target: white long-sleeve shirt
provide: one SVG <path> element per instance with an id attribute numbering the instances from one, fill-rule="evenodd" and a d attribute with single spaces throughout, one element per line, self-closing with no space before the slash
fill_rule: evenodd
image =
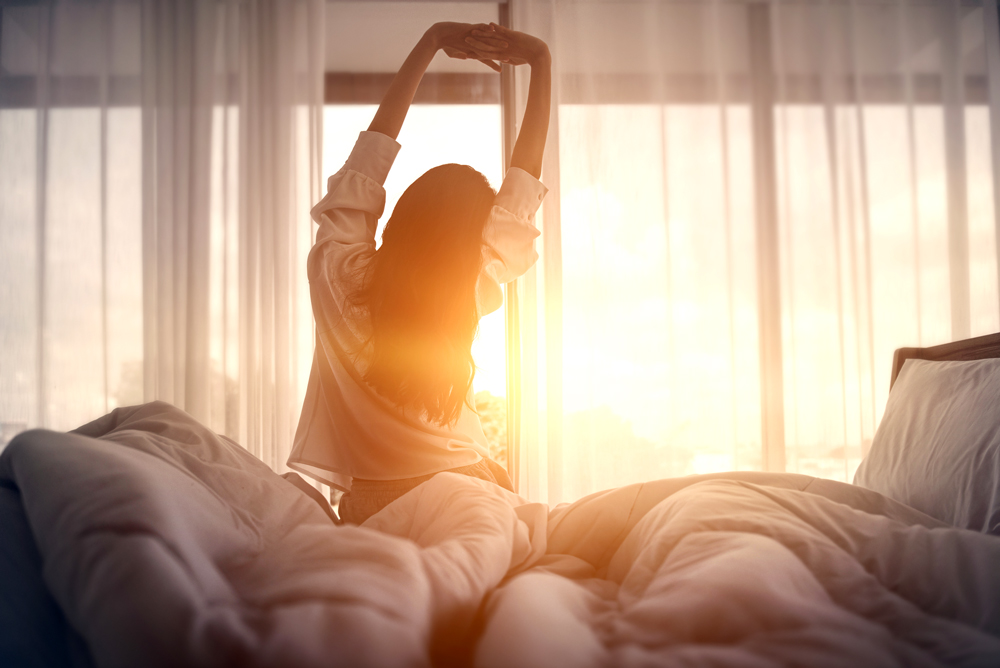
<path id="1" fill-rule="evenodd" d="M 329 179 L 327 194 L 310 212 L 318 227 L 316 242 L 308 258 L 311 299 L 317 330 L 317 342 L 306 395 L 288 467 L 344 490 L 350 489 L 352 479 L 389 480 L 415 477 L 475 463 L 488 455 L 488 443 L 477 414 L 464 404 L 456 424 L 446 427 L 431 423 L 414 411 L 404 410 L 381 396 L 366 383 L 356 361 L 366 359 L 364 345 L 371 330 L 367 311 L 351 302 L 365 267 L 375 253 L 375 231 L 385 205 L 384 181 L 401 146 L 388 136 L 374 132 L 362 132 L 345 165 Z M 519 277 L 538 260 L 533 243 L 539 233 L 532 219 L 548 189 L 524 170 L 510 168 L 505 177 L 484 230 L 483 263 L 476 289 L 480 315 L 494 311 L 503 303 L 500 285 Z"/>

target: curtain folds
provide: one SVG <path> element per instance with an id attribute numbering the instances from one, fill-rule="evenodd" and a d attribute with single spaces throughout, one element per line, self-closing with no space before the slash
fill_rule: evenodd
<path id="1" fill-rule="evenodd" d="M 304 263 L 311 243 L 310 204 L 320 198 L 325 6 L 322 0 L 137 1 L 47 2 L 3 7 L 0 79 L 0 187 L 4 301 L 0 318 L 4 351 L 0 383 L 6 432 L 37 425 L 67 430 L 117 406 L 158 399 L 171 402 L 242 444 L 276 470 L 283 470 L 301 403 L 313 343 Z"/>
<path id="2" fill-rule="evenodd" d="M 554 56 L 556 104 L 543 178 L 552 191 L 539 218 L 543 232 L 540 264 L 517 285 L 521 383 L 516 476 L 521 492 L 539 501 L 562 502 L 607 487 L 660 477 L 736 469 L 784 470 L 850 481 L 870 442 L 886 401 L 892 350 L 903 345 L 929 345 L 1000 330 L 995 151 L 999 72 L 996 4 L 939 0 L 855 0 L 740 2 L 516 0 L 511 7 L 513 25 L 547 38 Z M 527 72 L 518 72 L 518 104 L 523 105 Z"/>
<path id="3" fill-rule="evenodd" d="M 308 349 L 299 350 L 306 322 L 299 312 L 309 304 L 303 264 L 310 245 L 308 206 L 319 198 L 323 67 L 323 2 L 153 2 L 143 4 L 143 139 L 145 396 L 167 399 L 238 441 L 276 470 L 282 469 L 295 428 Z"/>

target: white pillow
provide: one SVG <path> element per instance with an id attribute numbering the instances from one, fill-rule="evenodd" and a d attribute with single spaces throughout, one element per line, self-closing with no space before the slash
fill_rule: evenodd
<path id="1" fill-rule="evenodd" d="M 890 393 L 884 417 L 875 434 L 870 452 L 857 471 L 854 483 L 880 493 L 955 526 L 1000 535 L 1000 359 L 936 362 L 910 359 L 906 361 Z"/>

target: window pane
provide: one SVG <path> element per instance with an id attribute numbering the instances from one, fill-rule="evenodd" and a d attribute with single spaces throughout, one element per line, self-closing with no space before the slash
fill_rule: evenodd
<path id="1" fill-rule="evenodd" d="M 38 413 L 37 356 L 37 292 L 36 167 L 36 114 L 34 110 L 0 109 L 0 375 L 0 447 L 18 432 L 30 426 L 36 426 Z"/>

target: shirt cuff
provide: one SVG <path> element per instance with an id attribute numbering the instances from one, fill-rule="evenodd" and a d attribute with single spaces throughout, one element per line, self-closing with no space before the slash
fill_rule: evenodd
<path id="1" fill-rule="evenodd" d="M 539 180 L 520 168 L 512 167 L 507 172 L 493 205 L 502 207 L 520 219 L 527 219 L 537 211 L 548 190 Z"/>
<path id="2" fill-rule="evenodd" d="M 344 170 L 352 170 L 365 175 L 383 185 L 397 154 L 400 149 L 400 144 L 393 139 L 379 132 L 367 131 L 362 131 L 353 149 L 344 166 Z"/>

